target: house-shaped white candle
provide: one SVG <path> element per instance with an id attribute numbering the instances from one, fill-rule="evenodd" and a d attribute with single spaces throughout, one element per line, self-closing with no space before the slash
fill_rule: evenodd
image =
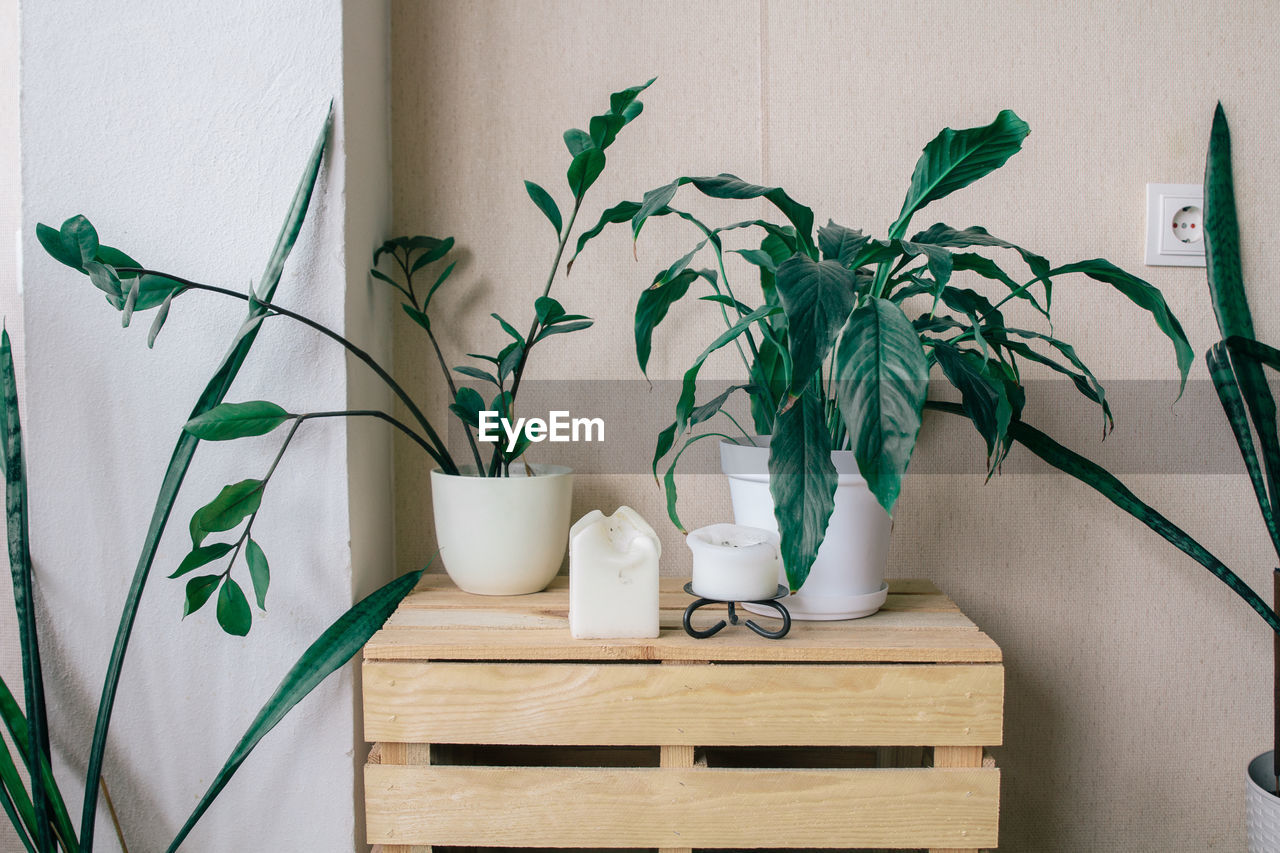
<path id="1" fill-rule="evenodd" d="M 572 526 L 570 533 L 570 596 L 569 619 L 571 634 L 576 639 L 655 638 L 659 635 L 659 561 L 661 546 L 657 535 L 638 513 L 623 505 L 607 518 L 599 509 L 590 512 Z"/>

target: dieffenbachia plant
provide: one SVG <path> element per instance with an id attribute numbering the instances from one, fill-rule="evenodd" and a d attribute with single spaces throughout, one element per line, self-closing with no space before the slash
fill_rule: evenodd
<path id="1" fill-rule="evenodd" d="M 216 619 L 226 632 L 244 636 L 252 626 L 252 609 L 246 594 L 231 572 L 242 558 L 257 606 L 264 610 L 270 579 L 269 563 L 253 528 L 266 491 L 288 447 L 304 422 L 335 417 L 378 418 L 407 436 L 447 474 L 462 473 L 443 438 L 418 403 L 381 363 L 341 334 L 312 319 L 272 302 L 283 260 L 272 262 L 259 285 L 242 292 L 146 268 L 121 250 L 100 244 L 96 230 L 83 215 L 67 219 L 59 229 L 38 225 L 38 238 L 55 259 L 87 275 L 128 326 L 134 314 L 156 308 L 147 343 L 151 346 L 162 329 L 174 299 L 189 292 L 213 293 L 247 302 L 251 314 L 231 359 L 219 374 L 188 421 L 175 463 L 183 473 L 198 440 L 221 441 L 264 435 L 284 427 L 284 438 L 264 474 L 229 484 L 191 516 L 188 526 L 192 548 L 170 577 L 186 579 L 185 615 L 198 611 L 216 596 Z M 414 276 L 446 259 L 455 241 L 422 236 L 390 239 L 374 253 L 373 277 L 394 287 L 403 297 L 403 309 L 426 333 L 450 387 L 452 412 L 464 422 L 476 473 L 491 476 L 507 475 L 511 462 L 526 451 L 527 439 L 512 450 L 497 441 L 488 464 L 482 460 L 472 431 L 485 408 L 502 413 L 498 423 L 511 418 L 521 380 L 533 346 L 554 335 L 581 330 L 592 324 L 585 316 L 568 314 L 550 293 L 585 194 L 603 172 L 608 149 L 622 128 L 643 111 L 638 96 L 653 80 L 612 94 L 608 111 L 589 120 L 589 131 L 571 129 L 563 135 L 572 158 L 566 176 L 573 201 L 567 222 L 549 192 L 527 180 L 528 195 L 556 229 L 557 249 L 541 295 L 536 299 L 529 331 L 523 335 L 497 313 L 493 315 L 513 340 L 495 356 L 473 356 L 493 363 L 493 372 L 469 364 L 453 368 L 457 373 L 495 385 L 496 393 L 488 407 L 477 390 L 454 382 L 431 326 L 432 298 L 453 272 L 453 262 L 442 268 L 430 286 L 419 289 Z M 281 316 L 304 325 L 345 348 L 387 386 L 409 414 L 408 423 L 378 409 L 296 413 L 270 401 L 224 402 L 223 397 L 263 319 Z M 294 203 L 298 219 L 281 239 L 295 240 L 307 199 L 303 197 Z M 392 259 L 400 269 L 399 280 L 375 268 L 383 259 Z M 175 489 L 181 478 L 166 481 L 166 489 Z M 151 542 L 147 554 L 148 569 L 155 550 Z"/>
<path id="2" fill-rule="evenodd" d="M 5 482 L 8 554 L 18 618 L 24 701 L 21 705 L 0 678 L 0 719 L 26 772 L 21 775 L 8 747 L 0 740 L 0 805 L 28 853 L 90 853 L 95 847 L 95 826 L 99 791 L 106 791 L 102 764 L 117 691 L 136 616 L 164 530 L 200 439 L 187 429 L 180 435 L 167 468 L 121 616 L 98 708 L 84 785 L 82 819 L 77 834 L 53 769 L 33 585 L 32 545 L 28 534 L 28 500 L 16 381 L 8 334 L 0 334 L 0 452 Z M 175 852 L 258 743 L 327 676 L 348 662 L 412 590 L 422 573 L 418 570 L 396 579 L 357 603 L 320 634 L 302 654 L 258 712 L 167 850 Z M 152 331 L 157 330 L 172 298 L 186 287 L 171 278 L 142 271 L 124 252 L 99 244 L 95 230 L 83 217 L 74 217 L 59 230 L 41 227 L 38 238 L 53 256 L 88 275 L 126 319 L 133 311 L 160 308 L 161 314 Z M 219 407 L 252 346 L 263 321 L 272 314 L 269 304 L 303 222 L 320 168 L 331 123 L 327 117 L 263 276 L 229 351 L 196 402 L 191 416 L 196 420 Z M 234 628 L 241 616 L 235 612 L 244 595 L 226 592 L 232 581 L 223 575 L 219 604 L 219 621 Z M 128 849 L 119 822 L 114 826 L 122 849 Z"/>
<path id="3" fill-rule="evenodd" d="M 1104 388 L 1070 345 L 1047 332 L 1010 325 L 1000 309 L 1012 300 L 1021 300 L 1049 320 L 1054 280 L 1078 273 L 1108 284 L 1149 314 L 1173 345 L 1183 384 L 1194 355 L 1180 324 L 1155 287 L 1101 258 L 1055 266 L 1041 255 L 994 236 L 982 227 L 955 228 L 939 222 L 908 237 L 910 224 L 918 211 L 996 170 L 1021 148 L 1030 128 L 1007 109 L 986 126 L 942 132 L 923 149 L 899 214 L 883 239 L 829 221 L 814 233 L 814 213 L 781 188 L 753 185 L 733 176 L 683 177 L 606 211 L 596 226 L 578 238 L 578 250 L 609 225 L 629 222 L 635 240 L 650 217 L 673 215 L 691 224 L 702 237 L 692 250 L 660 271 L 640 297 L 635 312 L 635 345 L 640 368 L 646 369 L 654 331 L 675 304 L 703 281 L 726 326 L 685 372 L 674 422 L 659 434 L 653 465 L 655 477 L 662 459 L 672 454 L 664 479 L 670 516 L 678 526 L 674 469 L 688 445 L 720 433 L 692 434 L 692 428 L 718 414 L 731 394 L 747 393 L 757 433 L 771 435 L 769 467 L 784 564 L 793 590 L 804 582 L 825 535 L 838 480 L 830 452 L 852 449 L 860 472 L 885 511 L 892 512 L 920 430 L 932 365 L 961 393 L 960 407 L 986 442 L 988 471 L 994 471 L 1017 439 L 1025 397 L 1021 376 L 1022 362 L 1035 362 L 1070 378 L 1078 390 L 1101 409 L 1104 436 L 1113 421 Z M 685 184 L 714 199 L 765 199 L 784 217 L 781 222 L 753 219 L 713 228 L 672 203 Z M 732 343 L 744 362 L 748 380 L 699 406 L 695 398 L 696 379 L 707 356 Z M 759 269 L 762 305 L 741 302 L 726 274 L 724 238 L 740 228 L 764 232 L 758 247 L 731 250 Z M 1017 276 L 977 249 L 1011 251 L 1028 272 Z M 1000 288 L 996 301 L 960 283 L 961 272 Z M 694 259 L 709 248 L 715 268 L 698 268 Z"/>

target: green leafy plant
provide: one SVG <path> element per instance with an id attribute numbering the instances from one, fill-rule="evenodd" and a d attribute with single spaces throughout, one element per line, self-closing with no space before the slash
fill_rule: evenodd
<path id="1" fill-rule="evenodd" d="M 994 172 L 1019 151 L 1030 127 L 1007 109 L 988 125 L 960 130 L 946 129 L 924 147 L 899 214 L 883 239 L 829 221 L 814 234 L 814 213 L 781 188 L 750 184 L 734 176 L 683 177 L 609 209 L 578 241 L 577 251 L 609 225 L 629 222 L 635 241 L 650 217 L 674 215 L 696 228 L 701 241 L 655 276 L 635 310 L 635 347 L 641 369 L 646 371 L 655 328 L 700 281 L 711 291 L 699 299 L 713 304 L 726 326 L 684 374 L 674 422 L 660 433 L 652 462 L 655 478 L 662 459 L 670 457 L 664 480 L 670 517 L 679 527 L 674 472 L 682 453 L 693 443 L 719 433 L 692 434 L 696 425 L 724 413 L 748 443 L 753 438 L 722 408 L 735 392 L 748 395 L 756 433 L 771 435 L 769 467 L 783 560 L 793 591 L 803 585 L 825 535 L 838 481 L 831 451 L 852 450 L 860 472 L 881 505 L 891 514 L 911 457 L 928 400 L 930 370 L 935 364 L 963 401 L 954 410 L 969 418 L 986 444 L 988 472 L 995 472 L 1017 438 L 1025 400 L 1021 366 L 1035 362 L 1068 377 L 1086 398 L 1101 408 L 1104 436 L 1114 422 L 1103 386 L 1070 345 L 1051 334 L 1007 324 L 1001 308 L 1018 299 L 1049 321 L 1054 280 L 1079 273 L 1111 286 L 1149 314 L 1172 343 L 1184 384 L 1194 355 L 1182 329 L 1157 288 L 1101 258 L 1054 266 L 1043 256 L 997 237 L 980 227 L 955 228 L 940 222 L 907 238 L 911 220 L 922 208 Z M 766 199 L 784 217 L 782 222 L 753 219 L 713 228 L 672 204 L 685 184 L 716 200 Z M 697 376 L 707 357 L 733 343 L 749 378 L 701 406 L 695 401 Z M 730 250 L 759 269 L 761 306 L 740 301 L 728 278 L 723 258 Z M 764 232 L 758 247 L 726 250 L 724 238 L 741 228 Z M 1011 252 L 1028 271 L 1016 277 L 977 249 Z M 996 301 L 960 283 L 961 273 L 999 288 Z M 696 268 L 695 258 L 709 247 L 715 268 Z"/>
<path id="2" fill-rule="evenodd" d="M 138 608 L 165 527 L 200 438 L 188 429 L 178 439 L 157 500 L 146 539 L 122 613 L 99 705 L 84 787 L 84 806 L 79 833 L 75 831 L 50 760 L 49 735 L 32 581 L 32 550 L 28 534 L 26 481 L 16 382 L 8 333 L 0 334 L 0 393 L 3 397 L 0 436 L 5 483 L 8 548 L 19 627 L 25 708 L 19 705 L 7 685 L 0 679 L 0 717 L 31 782 L 25 783 L 8 748 L 0 740 L 0 803 L 24 848 L 31 853 L 87 853 L 93 850 L 99 789 L 106 791 L 102 763 L 117 689 Z M 422 576 L 420 570 L 398 578 L 361 600 L 331 625 L 305 650 L 268 698 L 167 850 L 175 851 L 262 738 L 327 676 L 346 663 L 380 627 Z M 85 273 L 127 320 L 134 311 L 158 307 L 157 331 L 173 297 L 184 288 L 163 276 L 146 273 L 121 251 L 99 244 L 95 230 L 83 217 L 74 217 L 59 230 L 40 227 L 39 239 L 53 256 Z M 332 118 L 327 118 L 314 148 L 262 280 L 232 346 L 196 403 L 191 419 L 211 421 L 252 346 L 263 320 L 271 314 L 268 305 L 301 227 L 319 171 Z M 238 586 L 225 574 L 201 582 L 197 596 L 207 600 L 219 585 L 219 622 L 234 634 L 248 631 L 248 606 Z M 266 590 L 266 566 L 246 532 L 240 542 L 248 543 L 250 572 L 260 601 Z M 201 529 L 218 530 L 234 512 L 220 516 L 204 511 Z M 188 557 L 183 568 L 189 572 L 201 558 Z M 121 846 L 127 849 L 118 823 Z M 188 608 L 193 600 L 189 585 Z"/>
<path id="3" fill-rule="evenodd" d="M 491 316 L 510 340 L 494 355 L 467 353 L 477 363 L 454 366 L 452 372 L 433 331 L 430 314 L 432 297 L 453 272 L 456 262 L 447 263 L 422 295 L 415 285 L 415 276 L 428 267 L 446 261 L 455 241 L 452 237 L 442 239 L 426 236 L 401 237 L 386 241 L 374 254 L 371 275 L 400 293 L 403 310 L 425 333 L 450 391 L 450 410 L 462 423 L 476 474 L 484 476 L 508 476 L 512 462 L 525 455 L 531 442 L 522 432 L 513 448 L 496 441 L 486 465 L 476 440 L 481 411 L 498 412 L 497 425 L 513 423 L 515 404 L 527 363 L 534 346 L 552 336 L 590 328 L 593 320 L 583 315 L 569 313 L 550 294 L 585 195 L 606 167 L 606 151 L 623 128 L 643 112 L 643 103 L 637 98 L 654 80 L 611 94 L 609 111 L 591 118 L 587 131 L 575 128 L 565 131 L 563 138 L 571 158 L 566 177 L 573 202 L 566 222 L 554 197 L 539 184 L 525 180 L 526 192 L 555 230 L 557 246 L 541 295 L 535 300 L 532 320 L 525 335 L 495 311 Z M 433 457 L 445 473 L 462 473 L 446 446 L 437 444 Z M 490 402 L 477 389 L 454 382 L 454 372 L 492 387 Z M 394 265 L 390 274 L 378 270 L 379 261 L 385 259 Z"/>

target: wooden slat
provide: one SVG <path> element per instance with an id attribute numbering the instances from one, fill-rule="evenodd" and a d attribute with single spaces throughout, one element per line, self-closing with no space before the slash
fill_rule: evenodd
<path id="1" fill-rule="evenodd" d="M 951 745 L 947 746 L 936 746 L 934 752 L 934 766 L 940 768 L 952 768 L 979 767 L 983 765 L 983 748 L 979 745 L 968 745 L 962 746 Z M 989 745 L 998 745 L 998 742 L 993 742 Z"/>
<path id="2" fill-rule="evenodd" d="M 462 592 L 444 574 L 426 574 L 411 594 L 401 602 L 402 610 L 423 607 L 431 609 L 452 608 L 510 609 L 525 612 L 542 609 L 568 611 L 568 577 L 563 575 L 555 578 L 546 590 L 531 595 L 513 596 L 478 596 Z M 665 577 L 660 579 L 660 605 L 665 609 L 683 609 L 690 600 L 682 588 L 688 579 Z M 942 595 L 931 581 L 921 579 L 888 579 L 890 595 Z"/>
<path id="3" fill-rule="evenodd" d="M 363 672 L 366 740 L 453 743 L 736 746 L 996 745 L 1002 742 L 1003 667 L 990 665 L 665 666 L 592 664 L 412 663 L 366 661 Z"/>
<path id="4" fill-rule="evenodd" d="M 1001 661 L 1001 650 L 988 636 L 975 629 L 939 628 L 879 628 L 869 623 L 841 630 L 812 623 L 797 623 L 786 639 L 766 642 L 746 630 L 725 630 L 714 637 L 701 641 L 671 629 L 655 640 L 582 641 L 573 639 L 565 629 L 498 630 L 471 628 L 395 628 L 378 631 L 364 649 L 365 660 L 601 660 L 624 661 L 693 660 L 760 662 L 889 662 L 989 663 Z"/>
<path id="5" fill-rule="evenodd" d="M 994 847 L 997 842 L 999 771 L 982 769 L 793 770 L 532 768 L 512 767 L 401 767 L 384 765 L 366 766 L 367 827 L 371 843 L 564 847 L 959 847 Z"/>

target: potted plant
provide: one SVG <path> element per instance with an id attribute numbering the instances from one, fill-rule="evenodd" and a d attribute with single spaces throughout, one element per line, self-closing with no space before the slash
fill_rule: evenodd
<path id="1" fill-rule="evenodd" d="M 960 394 L 961 408 L 986 442 L 988 472 L 995 472 L 1011 447 L 1010 427 L 1022 419 L 1022 363 L 1036 363 L 1069 377 L 1081 393 L 1101 409 L 1104 436 L 1113 423 L 1104 388 L 1069 344 L 1054 337 L 1049 324 L 1053 281 L 1076 272 L 1108 284 L 1146 311 L 1173 344 L 1183 383 L 1194 355 L 1181 327 L 1156 288 L 1101 258 L 1054 266 L 1044 257 L 973 226 L 961 229 L 938 223 L 907 238 L 917 211 L 1001 167 L 1020 148 L 1030 128 L 1009 109 L 988 125 L 960 130 L 945 129 L 923 149 L 899 215 L 883 240 L 830 221 L 814 233 L 814 213 L 781 188 L 752 185 L 732 175 L 681 178 L 607 210 L 598 224 L 579 239 L 578 250 L 609 224 L 629 222 L 636 240 L 649 217 L 674 215 L 694 225 L 702 239 L 687 253 L 659 272 L 636 303 L 635 344 L 640 368 L 646 370 L 654 331 L 675 304 L 703 282 L 725 326 L 685 373 L 673 423 L 658 436 L 652 469 L 669 456 L 664 480 L 670 517 L 683 530 L 676 509 L 674 470 L 687 447 L 708 437 L 720 437 L 722 466 L 729 479 L 736 521 L 779 531 L 790 610 L 801 619 L 853 618 L 876 611 L 887 595 L 884 574 L 892 512 L 921 427 L 933 365 Z M 687 184 L 712 199 L 767 199 L 785 219 L 780 222 L 753 219 L 713 228 L 673 205 L 679 187 Z M 748 378 L 700 405 L 696 398 L 698 372 L 708 355 L 732 343 L 740 355 Z M 726 272 L 724 239 L 739 228 L 763 231 L 758 247 L 731 250 L 760 270 L 759 304 L 734 289 Z M 1043 315 L 1047 328 L 1042 332 L 1006 323 L 1001 308 L 1016 299 Z M 748 396 L 756 435 L 745 430 L 723 407 L 737 392 Z M 1028 271 L 1017 277 L 975 248 L 1014 252 Z M 693 432 L 692 428 L 722 413 L 739 433 Z M 1000 294 L 992 299 L 960 283 L 961 272 L 991 284 Z M 694 266 L 696 256 L 709 248 L 716 265 L 710 270 Z"/>
<path id="2" fill-rule="evenodd" d="M 95 849 L 95 825 L 100 792 L 114 820 L 115 812 L 103 773 L 103 760 L 118 687 L 139 606 L 168 520 L 200 439 L 185 429 L 178 439 L 166 472 L 122 612 L 98 707 L 82 794 L 82 817 L 78 828 L 73 824 L 61 783 L 53 768 L 33 575 L 33 545 L 28 536 L 28 495 L 17 387 L 8 333 L 0 334 L 0 443 L 6 499 L 7 538 L 22 663 L 22 703 L 0 678 L 0 718 L 18 761 L 0 740 L 0 805 L 25 851 L 87 853 Z M 361 600 L 322 632 L 298 659 L 260 709 L 166 850 L 176 851 L 260 741 L 322 681 L 359 651 L 415 586 L 422 572 L 417 570 L 396 579 Z M 74 217 L 61 230 L 41 229 L 41 241 L 55 257 L 87 274 L 127 318 L 135 310 L 160 309 L 159 327 L 175 289 L 173 281 L 126 269 L 137 265 L 121 251 L 99 243 L 96 233 L 83 217 Z M 255 341 L 282 272 L 300 230 L 320 168 L 331 121 L 327 118 L 295 195 L 289 213 L 243 325 L 238 329 L 228 352 L 196 402 L 194 419 L 218 409 Z M 203 605 L 218 590 L 218 622 L 230 633 L 242 634 L 250 630 L 251 610 L 228 565 L 227 571 L 188 583 L 187 607 Z M 260 605 L 266 596 L 266 558 L 252 541 L 247 562 Z M 114 824 L 120 849 L 128 850 L 120 823 Z"/>
<path id="3" fill-rule="evenodd" d="M 283 316 L 308 326 L 340 344 L 373 371 L 410 413 L 410 424 L 379 410 L 293 413 L 268 400 L 224 404 L 198 414 L 185 427 L 192 437 L 207 440 L 226 440 L 262 435 L 289 424 L 276 461 L 283 456 L 300 425 L 309 420 L 330 417 L 377 417 L 411 438 L 437 464 L 431 475 L 438 555 L 453 581 L 466 592 L 490 595 L 528 594 L 545 588 L 559 570 L 567 547 L 572 494 L 572 472 L 567 467 L 535 465 L 528 461 L 529 434 L 516 430 L 515 404 L 532 350 L 550 337 L 590 328 L 590 318 L 568 312 L 550 293 L 584 198 L 606 166 L 606 152 L 621 130 L 644 110 L 638 96 L 652 81 L 611 94 L 609 110 L 590 119 L 588 130 L 570 129 L 563 136 L 571 158 L 566 177 L 573 201 L 566 221 L 551 194 L 533 181 L 524 181 L 529 197 L 555 229 L 557 244 L 551 267 L 525 334 L 496 312 L 491 316 L 511 340 L 494 355 L 468 353 L 474 363 L 450 367 L 433 330 L 432 298 L 451 277 L 457 262 L 447 262 L 455 239 L 419 236 L 391 238 L 374 252 L 371 276 L 399 292 L 403 310 L 426 334 L 449 388 L 452 414 L 461 420 L 469 455 L 461 464 L 426 414 L 384 366 L 340 334 L 307 317 L 270 302 L 270 294 L 261 288 L 242 293 L 147 269 L 119 250 L 85 255 L 90 241 L 97 248 L 97 233 L 83 215 L 66 220 L 60 229 L 40 225 L 41 244 L 58 260 L 88 275 L 128 323 L 135 312 L 158 307 L 148 341 L 152 343 L 166 320 L 172 299 L 190 290 L 212 292 L 244 300 L 261 316 Z M 231 565 L 243 553 L 260 600 L 265 591 L 265 556 L 249 533 L 276 465 L 264 475 L 231 484 L 191 516 L 192 550 L 174 575 L 183 576 L 230 554 Z M 216 587 L 208 574 L 188 580 L 187 607 L 198 610 Z M 245 523 L 235 542 L 208 542 L 208 537 Z M 486 394 L 455 380 L 454 374 L 492 386 Z M 234 622 L 234 633 L 248 631 L 248 603 Z M 483 453 L 486 435 L 497 440 Z M 434 274 L 430 285 L 422 286 L 422 277 Z"/>

